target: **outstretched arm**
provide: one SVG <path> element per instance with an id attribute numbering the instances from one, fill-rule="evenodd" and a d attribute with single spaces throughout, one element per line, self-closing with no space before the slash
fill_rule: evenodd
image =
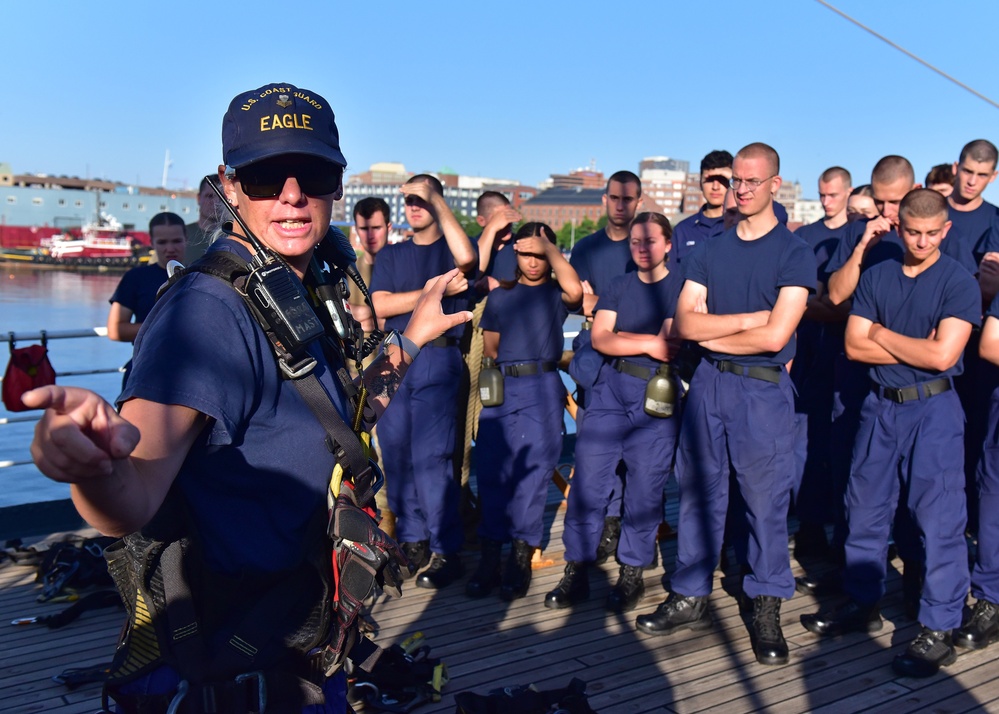
<path id="1" fill-rule="evenodd" d="M 208 417 L 190 408 L 178 405 L 165 405 L 139 399 L 125 401 L 120 416 L 113 407 L 93 392 L 79 388 L 51 386 L 29 391 L 22 397 L 26 407 L 46 409 L 37 425 L 31 448 L 32 456 L 41 472 L 55 481 L 70 483 L 74 504 L 86 521 L 103 533 L 118 536 L 133 532 L 144 526 L 157 512 L 197 436 L 208 422 Z"/>

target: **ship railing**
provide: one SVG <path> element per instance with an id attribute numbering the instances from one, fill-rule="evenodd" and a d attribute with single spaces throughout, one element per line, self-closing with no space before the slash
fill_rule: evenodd
<path id="1" fill-rule="evenodd" d="M 86 329 L 55 331 L 42 330 L 35 332 L 6 332 L 6 340 L 11 347 L 18 343 L 25 344 L 49 340 L 89 338 L 94 337 L 107 338 L 107 327 L 95 327 Z M 91 369 L 62 371 L 57 372 L 57 379 L 101 374 L 120 373 L 124 371 L 124 366 Z M 30 413 L 0 417 L 0 428 L 13 424 L 38 422 L 42 412 L 34 411 Z M 20 466 L 25 466 L 33 463 L 30 458 L 20 459 L 0 460 L 0 470 Z M 564 337 L 567 341 L 571 340 L 579 333 L 574 330 L 565 330 Z"/>
<path id="2" fill-rule="evenodd" d="M 107 339 L 107 328 L 102 326 L 83 329 L 50 331 L 46 330 L 17 332 L 7 332 L 5 341 L 12 348 L 17 344 L 25 344 L 55 340 L 88 338 L 97 337 Z M 121 373 L 125 369 L 121 366 L 102 368 L 60 371 L 56 372 L 57 380 L 65 378 L 102 374 Z M 12 424 L 37 422 L 41 416 L 41 412 L 34 411 L 29 413 L 0 417 L 0 428 Z M 0 469 L 4 469 L 32 464 L 31 458 L 21 459 L 0 460 Z"/>

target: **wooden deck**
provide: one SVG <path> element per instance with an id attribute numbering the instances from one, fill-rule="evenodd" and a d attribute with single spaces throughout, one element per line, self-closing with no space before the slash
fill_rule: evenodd
<path id="1" fill-rule="evenodd" d="M 461 584 L 437 593 L 408 586 L 401 600 L 378 600 L 372 610 L 380 644 L 398 643 L 417 631 L 423 632 L 434 656 L 444 658 L 451 678 L 442 701 L 415 709 L 422 714 L 454 711 L 453 695 L 465 689 L 483 693 L 495 688 L 533 682 L 541 689 L 564 687 L 573 676 L 587 681 L 590 705 L 598 712 L 891 712 L 999 712 L 999 669 L 994 662 L 999 646 L 981 652 L 961 654 L 957 662 L 929 680 L 898 679 L 889 667 L 893 656 L 904 649 L 918 629 L 902 615 L 899 573 L 890 570 L 889 592 L 884 601 L 885 628 L 875 636 L 852 635 L 836 640 L 822 640 L 804 630 L 798 617 L 817 608 L 814 598 L 799 595 L 784 605 L 781 622 L 792 653 L 787 666 L 767 667 L 754 662 L 746 625 L 732 596 L 726 592 L 730 579 L 718 577 L 712 600 L 715 630 L 654 638 L 635 633 L 634 614 L 653 610 L 664 597 L 662 567 L 646 572 L 647 594 L 637 611 L 619 616 L 605 613 L 602 600 L 616 577 L 616 567 L 606 564 L 591 579 L 593 590 L 590 602 L 574 610 L 554 611 L 542 607 L 543 595 L 556 584 L 562 573 L 562 507 L 548 510 L 550 537 L 527 597 L 508 605 L 495 597 L 477 601 L 466 599 Z M 51 630 L 38 626 L 11 627 L 8 623 L 16 617 L 55 612 L 65 606 L 37 604 L 33 568 L 0 565 L 0 712 L 90 713 L 99 709 L 99 685 L 87 685 L 71 692 L 50 678 L 67 668 L 96 665 L 109 660 L 122 615 L 120 610 L 93 611 L 63 629 Z M 672 570 L 676 542 L 663 544 L 663 562 Z M 474 566 L 475 553 L 468 553 L 467 566 Z"/>

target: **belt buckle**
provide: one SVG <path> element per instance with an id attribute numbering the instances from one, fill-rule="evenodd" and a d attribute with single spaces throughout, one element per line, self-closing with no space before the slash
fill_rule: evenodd
<path id="1" fill-rule="evenodd" d="M 253 679 L 257 680 L 258 709 L 256 710 L 258 714 L 262 714 L 266 711 L 267 695 L 266 680 L 263 672 L 258 670 L 237 675 L 234 679 L 235 682 L 240 684 L 246 681 Z"/>
<path id="2" fill-rule="evenodd" d="M 901 404 L 905 403 L 905 399 L 902 390 L 897 388 L 883 387 L 883 395 L 896 404 Z"/>

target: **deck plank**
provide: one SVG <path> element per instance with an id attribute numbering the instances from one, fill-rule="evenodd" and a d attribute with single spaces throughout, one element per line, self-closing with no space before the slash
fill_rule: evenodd
<path id="1" fill-rule="evenodd" d="M 890 661 L 916 633 L 916 625 L 903 618 L 899 574 L 891 568 L 884 606 L 885 629 L 873 636 L 853 635 L 827 641 L 805 631 L 797 620 L 823 603 L 800 594 L 782 606 L 782 624 L 792 654 L 789 666 L 767 668 L 754 662 L 747 625 L 729 591 L 731 580 L 718 575 L 711 600 L 715 629 L 653 638 L 634 631 L 634 615 L 653 610 L 665 596 L 663 566 L 645 571 L 646 594 L 636 612 L 613 616 L 602 609 L 603 600 L 616 577 L 616 566 L 607 564 L 592 571 L 590 600 L 573 610 L 551 611 L 541 606 L 544 595 L 562 575 L 562 508 L 556 508 L 562 495 L 554 493 L 547 513 L 547 547 L 526 598 L 507 604 L 495 597 L 467 600 L 460 585 L 436 593 L 406 585 L 403 599 L 378 598 L 370 612 L 381 644 L 393 644 L 421 630 L 435 655 L 446 661 L 451 678 L 441 702 L 421 705 L 416 711 L 428 714 L 454 712 L 454 694 L 467 689 L 482 693 L 504 686 L 532 683 L 541 688 L 558 688 L 576 676 L 587 682 L 591 706 L 599 712 L 832 712 L 867 711 L 887 713 L 999 711 L 999 668 L 994 666 L 996 649 L 961 654 L 956 663 L 928 681 L 894 677 Z M 16 617 L 59 611 L 62 607 L 37 603 L 33 569 L 14 565 L 0 566 L 0 711 L 15 713 L 89 714 L 99 708 L 99 685 L 87 685 L 71 692 L 50 679 L 68 667 L 96 666 L 109 660 L 122 618 L 121 610 L 94 610 L 64 628 L 53 630 L 38 626 L 12 627 L 7 624 Z M 665 542 L 661 559 L 671 570 L 675 556 L 675 541 Z M 467 570 L 474 568 L 476 553 L 466 553 Z M 675 520 L 675 500 L 667 510 Z"/>

